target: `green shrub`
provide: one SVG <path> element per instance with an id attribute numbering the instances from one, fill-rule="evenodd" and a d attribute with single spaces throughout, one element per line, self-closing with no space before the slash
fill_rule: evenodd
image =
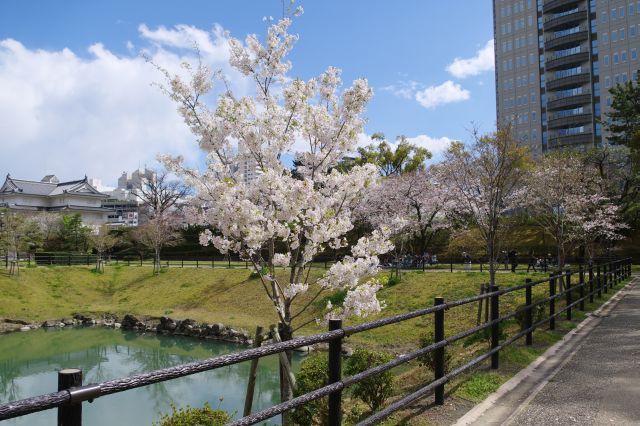
<path id="1" fill-rule="evenodd" d="M 533 307 L 532 314 L 532 323 L 538 322 L 542 320 L 546 317 L 546 308 L 545 304 L 538 304 Z M 527 312 L 523 311 L 515 315 L 515 319 L 519 326 L 521 331 L 526 330 L 526 313 Z M 533 298 L 532 303 L 534 304 L 544 299 L 543 295 Z M 517 306 L 516 310 L 522 309 L 526 307 L 526 303 L 521 305 Z"/>
<path id="2" fill-rule="evenodd" d="M 387 284 L 385 284 L 389 287 L 394 286 L 400 283 L 401 281 L 399 277 L 390 275 L 387 281 Z"/>
<path id="3" fill-rule="evenodd" d="M 299 371 L 296 377 L 297 388 L 295 394 L 296 397 L 327 385 L 328 383 L 328 359 L 326 354 L 315 354 L 310 356 L 301 362 Z M 295 409 L 290 412 L 290 418 L 294 425 L 308 426 L 318 424 L 323 425 L 328 423 L 328 397 L 324 397 L 315 400 Z"/>
<path id="4" fill-rule="evenodd" d="M 348 289 L 338 290 L 331 294 L 315 302 L 316 306 L 320 308 L 324 308 L 327 304 L 327 302 L 331 302 L 332 306 L 338 306 L 342 305 L 345 299 Z"/>
<path id="5" fill-rule="evenodd" d="M 436 370 L 435 369 L 435 351 L 432 351 L 417 358 L 420 365 L 427 368 L 432 371 Z M 432 345 L 435 341 L 434 331 L 429 331 L 421 336 L 419 342 L 420 347 L 423 348 Z M 444 360 L 445 368 L 445 372 L 449 372 L 452 357 L 450 349 L 445 348 L 445 355 Z"/>
<path id="6" fill-rule="evenodd" d="M 231 421 L 232 417 L 224 411 L 220 410 L 213 410 L 207 401 L 205 402 L 204 407 L 200 408 L 187 407 L 178 409 L 175 405 L 171 404 L 172 413 L 161 415 L 160 421 L 152 423 L 155 426 L 221 426 Z"/>
<path id="7" fill-rule="evenodd" d="M 262 276 L 269 275 L 269 268 L 265 266 L 263 266 L 261 272 L 259 272 L 254 269 L 251 273 L 249 278 L 252 279 L 257 279 L 261 277 Z"/>
<path id="8" fill-rule="evenodd" d="M 354 385 L 352 389 L 352 395 L 360 399 L 365 403 L 374 411 L 384 404 L 387 398 L 392 395 L 394 385 L 392 372 L 388 370 L 380 374 L 377 374 L 362 381 Z M 371 368 L 385 363 L 391 361 L 394 357 L 389 353 L 371 351 L 364 349 L 357 349 L 349 359 L 345 369 L 345 374 L 349 376 L 357 374 Z"/>

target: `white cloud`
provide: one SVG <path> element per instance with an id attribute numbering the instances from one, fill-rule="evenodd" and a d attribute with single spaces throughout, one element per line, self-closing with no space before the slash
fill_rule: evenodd
<path id="1" fill-rule="evenodd" d="M 445 137 L 436 138 L 423 134 L 412 137 L 406 138 L 409 142 L 420 147 L 427 148 L 435 157 L 447 150 L 451 143 L 452 139 Z"/>
<path id="2" fill-rule="evenodd" d="M 437 86 L 431 86 L 419 91 L 415 93 L 415 98 L 420 104 L 426 108 L 432 109 L 439 105 L 463 101 L 470 99 L 470 91 L 462 88 L 460 84 L 454 83 L 449 80 Z"/>
<path id="3" fill-rule="evenodd" d="M 81 58 L 69 49 L 55 51 L 30 49 L 13 39 L 0 40 L 0 135 L 2 147 L 0 158 L 0 174 L 10 173 L 16 178 L 37 179 L 52 172 L 62 179 L 73 179 L 87 175 L 100 178 L 107 184 L 113 184 L 122 170 L 132 170 L 144 164 L 154 165 L 158 153 L 180 153 L 191 163 L 198 162 L 200 155 L 195 140 L 176 111 L 176 105 L 150 83 L 162 81 L 162 75 L 138 55 L 118 56 L 99 44 L 89 46 L 89 58 Z M 193 41 L 197 42 L 204 62 L 226 73 L 233 89 L 243 94 L 249 86 L 243 77 L 228 68 L 227 34 L 217 25 L 210 33 L 187 25 L 168 29 L 163 27 L 153 30 L 142 24 L 139 29 L 142 49 L 155 62 L 171 70 L 177 70 L 182 61 L 193 61 Z M 133 42 L 126 47 L 133 48 Z"/>
<path id="4" fill-rule="evenodd" d="M 441 154 L 446 151 L 453 140 L 445 136 L 438 138 L 432 137 L 425 134 L 421 134 L 411 137 L 407 137 L 408 142 L 417 146 L 428 149 L 432 153 L 434 157 L 438 157 Z M 371 138 L 371 136 L 361 132 L 358 136 L 358 140 L 357 147 L 364 147 L 375 143 Z M 395 150 L 400 140 L 388 140 L 389 145 Z"/>
<path id="5" fill-rule="evenodd" d="M 395 84 L 390 85 L 386 86 L 380 88 L 380 90 L 389 92 L 398 97 L 406 99 L 414 99 L 416 92 L 425 86 L 413 80 L 408 81 L 399 81 Z"/>
<path id="6" fill-rule="evenodd" d="M 483 72 L 493 70 L 495 65 L 494 58 L 494 40 L 490 39 L 484 47 L 477 51 L 475 56 L 468 58 L 464 58 L 456 57 L 453 62 L 446 67 L 446 69 L 449 73 L 458 78 L 464 78 L 477 75 Z"/>

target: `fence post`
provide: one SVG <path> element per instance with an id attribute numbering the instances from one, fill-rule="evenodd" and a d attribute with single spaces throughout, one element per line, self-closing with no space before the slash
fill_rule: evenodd
<path id="1" fill-rule="evenodd" d="M 90 264 L 90 258 L 88 254 L 86 259 L 87 261 L 87 266 L 91 265 Z"/>
<path id="2" fill-rule="evenodd" d="M 200 260 L 196 259 L 196 267 L 198 270 L 199 266 L 199 261 Z"/>
<path id="3" fill-rule="evenodd" d="M 68 255 L 68 266 L 71 266 L 71 255 Z"/>
<path id="4" fill-rule="evenodd" d="M 435 350 L 434 355 L 434 379 L 437 380 L 442 378 L 445 373 L 445 348 L 442 347 Z M 436 311 L 434 317 L 434 344 L 444 340 L 445 335 L 444 324 L 444 309 Z M 444 384 L 436 386 L 435 391 L 435 403 L 438 405 L 444 405 Z M 440 305 L 444 304 L 444 297 L 435 297 L 434 301 L 434 305 Z"/>
<path id="5" fill-rule="evenodd" d="M 491 320 L 494 321 L 499 318 L 499 295 L 491 295 Z M 499 323 L 494 323 L 491 328 L 491 348 L 494 349 L 498 347 L 499 343 Z M 497 351 L 491 355 L 491 369 L 498 369 L 499 365 L 499 351 Z M 490 286 L 490 292 L 495 292 L 499 291 L 499 286 Z"/>
<path id="6" fill-rule="evenodd" d="M 212 256 L 211 264 L 211 268 L 214 269 L 215 267 L 215 256 Z"/>
<path id="7" fill-rule="evenodd" d="M 589 267 L 589 302 L 592 303 L 594 302 L 594 293 L 593 295 L 594 290 L 593 279 L 594 281 L 593 267 L 591 264 Z"/>
<path id="8" fill-rule="evenodd" d="M 585 311 L 585 304 L 584 300 L 585 296 L 585 291 L 584 270 L 582 264 L 579 268 L 579 298 L 580 296 L 579 309 L 581 311 Z"/>
<path id="9" fill-rule="evenodd" d="M 533 322 L 532 289 L 531 282 L 532 284 L 532 279 L 528 278 L 524 281 L 529 284 L 525 289 L 525 302 L 527 307 L 525 319 L 525 328 L 528 329 L 532 328 Z M 529 330 L 526 334 L 526 345 L 532 345 L 532 339 L 533 331 Z"/>
<path id="10" fill-rule="evenodd" d="M 230 270 L 231 266 L 231 263 L 230 254 L 228 257 L 228 267 Z"/>
<path id="11" fill-rule="evenodd" d="M 453 272 L 453 259 L 450 259 L 450 272 Z"/>
<path id="12" fill-rule="evenodd" d="M 607 264 L 604 264 L 603 267 L 603 291 L 606 295 L 608 292 L 608 288 L 607 290 L 608 282 L 608 269 L 609 269 Z"/>
<path id="13" fill-rule="evenodd" d="M 57 421 L 58 426 L 81 426 L 82 422 L 82 406 L 80 402 L 75 404 L 65 404 L 58 406 Z M 82 386 L 82 370 L 73 368 L 71 369 L 63 369 L 58 372 L 58 391 L 68 390 L 68 389 Z"/>
<path id="14" fill-rule="evenodd" d="M 556 291 L 556 280 L 555 275 L 551 272 L 549 282 L 549 297 L 554 299 L 549 300 L 549 330 L 555 330 L 555 298 L 554 298 Z"/>
<path id="15" fill-rule="evenodd" d="M 570 269 L 568 269 L 564 272 L 566 272 L 566 306 L 567 306 L 571 305 L 572 301 L 572 292 L 571 273 Z M 572 320 L 572 308 L 568 307 L 566 311 L 566 320 Z"/>
<path id="16" fill-rule="evenodd" d="M 184 268 L 184 258 L 181 258 L 181 268 Z"/>
<path id="17" fill-rule="evenodd" d="M 598 298 L 600 298 L 602 297 L 602 293 L 601 289 L 602 285 L 601 276 L 601 266 L 599 265 L 598 264 L 596 270 L 597 278 L 596 276 L 597 288 L 598 289 L 597 294 Z"/>
<path id="18" fill-rule="evenodd" d="M 258 366 L 259 358 L 254 358 L 251 362 L 250 370 L 244 407 L 243 416 L 247 416 L 251 414 L 252 405 Z M 256 332 L 255 339 L 253 344 L 254 348 L 258 348 L 262 345 L 263 331 L 263 326 L 256 326 Z"/>
<path id="19" fill-rule="evenodd" d="M 331 340 L 329 343 L 329 373 L 328 371 L 329 384 L 335 383 L 341 381 L 342 359 L 342 337 Z M 342 418 L 341 399 L 341 391 L 336 391 L 329 394 L 329 403 L 328 422 L 329 426 L 340 426 Z M 336 319 L 331 319 L 329 322 L 329 331 L 334 331 L 342 328 L 342 320 Z"/>

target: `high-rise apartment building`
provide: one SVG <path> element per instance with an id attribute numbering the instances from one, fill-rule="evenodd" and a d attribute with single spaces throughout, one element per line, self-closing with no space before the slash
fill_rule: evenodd
<path id="1" fill-rule="evenodd" d="M 639 66 L 638 53 L 640 49 L 640 0 L 493 0 L 496 68 L 497 115 L 499 124 L 512 123 L 517 139 L 529 145 L 535 154 L 562 148 L 586 149 L 600 145 L 606 138 L 598 121 L 609 111 L 611 103 L 610 87 L 636 79 Z"/>

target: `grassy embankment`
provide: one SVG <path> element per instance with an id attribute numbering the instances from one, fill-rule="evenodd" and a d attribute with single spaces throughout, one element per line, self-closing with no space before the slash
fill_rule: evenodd
<path id="1" fill-rule="evenodd" d="M 252 331 L 257 324 L 266 326 L 277 321 L 259 279 L 251 279 L 247 269 L 169 269 L 155 277 L 149 268 L 107 266 L 105 274 L 96 274 L 86 267 L 43 267 L 23 269 L 18 277 L 10 277 L 0 272 L 0 317 L 40 320 L 69 317 L 74 313 L 130 313 L 155 316 L 168 315 L 178 319 L 189 318 L 207 322 L 220 322 Z M 449 301 L 477 294 L 479 285 L 488 279 L 487 273 L 410 272 L 403 274 L 402 283 L 382 289 L 378 296 L 387 303 L 384 311 L 369 320 L 430 306 L 437 295 Z M 501 352 L 501 369 L 490 372 L 485 366 L 447 386 L 447 391 L 454 395 L 452 407 L 481 400 L 529 363 L 584 318 L 584 314 L 576 311 L 572 322 L 558 320 L 557 331 L 540 330 L 535 333 L 533 346 L 527 348 L 522 340 Z M 419 337 L 433 327 L 432 315 L 372 330 L 350 337 L 345 344 L 352 346 L 361 346 L 400 354 L 417 348 Z M 399 395 L 409 392 L 432 379 L 432 373 L 412 362 L 394 370 Z M 446 335 L 451 336 L 476 324 L 478 304 L 471 304 L 446 311 Z M 488 343 L 484 338 L 469 338 L 449 348 L 454 355 L 451 367 L 456 367 L 487 349 Z M 432 402 L 429 398 L 409 411 L 399 413 L 390 424 L 405 420 L 407 424 L 421 424 L 425 421 L 443 421 L 441 409 L 434 420 L 429 414 L 418 414 Z M 509 312 L 524 301 L 524 290 L 500 298 L 501 313 Z M 498 274 L 498 283 L 501 287 L 522 284 L 527 277 L 540 278 L 544 275 Z M 310 312 L 300 322 L 320 315 L 327 297 L 312 304 Z M 298 335 L 322 331 L 326 328 L 312 323 L 299 330 Z M 504 332 L 510 336 L 520 330 L 513 319 L 506 324 Z M 543 284 L 534 288 L 534 297 L 548 292 L 548 286 Z M 598 304 L 587 304 L 587 310 L 595 309 Z M 298 301 L 300 306 L 308 300 L 307 296 Z M 317 269 L 312 274 L 319 275 L 323 270 Z"/>

